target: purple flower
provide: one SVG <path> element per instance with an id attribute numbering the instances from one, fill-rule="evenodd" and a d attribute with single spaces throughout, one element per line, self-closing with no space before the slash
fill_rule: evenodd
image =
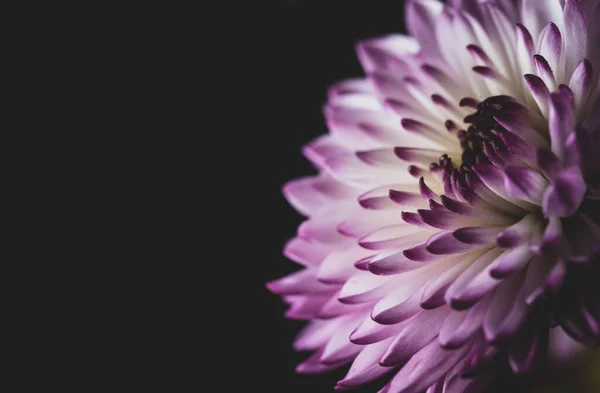
<path id="1" fill-rule="evenodd" d="M 600 0 L 451 0 L 447 5 L 435 0 L 406 0 L 407 26 L 412 36 L 395 35 L 361 42 L 356 49 L 367 78 L 344 81 L 332 87 L 324 110 L 330 132 L 308 144 L 303 150 L 320 174 L 288 182 L 283 194 L 298 211 L 308 217 L 285 249 L 285 254 L 304 268 L 267 286 L 290 304 L 287 317 L 311 321 L 294 343 L 295 349 L 315 352 L 296 369 L 305 373 L 318 373 L 351 363 L 347 376 L 337 384 L 336 389 L 354 388 L 389 372 L 391 381 L 380 392 L 403 393 L 479 392 L 493 378 L 495 365 L 506 361 L 516 373 L 527 371 L 546 355 L 551 330 L 558 326 L 580 343 L 593 347 L 600 344 L 600 173 L 600 49 Z"/>

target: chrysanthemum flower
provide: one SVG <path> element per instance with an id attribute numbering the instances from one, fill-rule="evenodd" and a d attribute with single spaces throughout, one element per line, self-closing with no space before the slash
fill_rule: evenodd
<path id="1" fill-rule="evenodd" d="M 332 87 L 324 110 L 330 132 L 304 147 L 305 156 L 318 168 L 320 174 L 292 181 L 284 187 L 284 195 L 297 210 L 308 217 L 285 249 L 285 254 L 304 268 L 267 286 L 291 305 L 287 317 L 311 321 L 295 341 L 295 349 L 315 352 L 296 369 L 304 373 L 319 373 L 352 362 L 347 376 L 336 385 L 337 390 L 356 387 L 390 372 L 390 381 L 381 392 L 404 393 L 478 392 L 493 376 L 491 363 L 506 360 L 515 372 L 527 371 L 545 354 L 551 329 L 558 326 L 587 347 L 600 344 L 600 147 L 600 47 L 600 0 L 455 0 L 445 4 L 435 0 L 406 0 L 406 22 L 411 36 L 395 35 L 361 42 L 356 49 L 367 78 L 344 81 Z"/>

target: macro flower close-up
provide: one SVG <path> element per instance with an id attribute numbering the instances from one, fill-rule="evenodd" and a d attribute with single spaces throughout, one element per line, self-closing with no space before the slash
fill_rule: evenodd
<path id="1" fill-rule="evenodd" d="M 305 219 L 284 249 L 285 256 L 299 265 L 298 271 L 267 283 L 268 289 L 288 303 L 286 318 L 308 321 L 293 343 L 294 349 L 311 353 L 295 370 L 301 374 L 318 374 L 346 366 L 347 373 L 331 390 L 352 390 L 383 377 L 386 383 L 379 393 L 478 393 L 492 385 L 505 368 L 516 375 L 531 372 L 568 346 L 591 352 L 600 344 L 600 49 L 600 0 L 406 0 L 404 15 L 407 33 L 390 34 L 357 42 L 356 53 L 364 74 L 331 85 L 323 110 L 328 132 L 307 143 L 301 151 L 318 173 L 288 181 L 283 187 L 284 197 Z"/>

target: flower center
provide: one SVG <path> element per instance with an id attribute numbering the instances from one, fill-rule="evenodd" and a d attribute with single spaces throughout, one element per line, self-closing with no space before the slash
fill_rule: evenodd
<path id="1" fill-rule="evenodd" d="M 473 165 L 479 163 L 494 163 L 494 157 L 498 157 L 503 155 L 507 152 L 507 148 L 503 140 L 499 135 L 504 129 L 495 118 L 499 115 L 507 116 L 518 115 L 522 107 L 512 97 L 504 96 L 493 96 L 477 104 L 473 104 L 474 100 L 470 99 L 466 100 L 476 111 L 463 119 L 466 124 L 470 124 L 466 130 L 462 129 L 457 132 L 457 136 L 459 140 L 462 151 L 461 157 L 462 163 L 459 169 L 460 172 L 470 171 Z M 430 164 L 430 169 L 434 170 L 440 168 L 453 167 L 451 160 L 447 155 L 443 155 L 438 162 Z"/>

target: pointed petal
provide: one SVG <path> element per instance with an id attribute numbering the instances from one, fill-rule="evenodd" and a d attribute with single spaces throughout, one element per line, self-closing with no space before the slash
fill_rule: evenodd
<path id="1" fill-rule="evenodd" d="M 319 243 L 297 237 L 290 240 L 285 246 L 283 252 L 285 256 L 294 261 L 305 266 L 318 266 L 331 250 L 329 247 Z"/>
<path id="2" fill-rule="evenodd" d="M 320 361 L 322 350 L 319 350 L 312 355 L 306 360 L 300 364 L 296 368 L 296 372 L 300 374 L 318 374 L 326 372 L 332 370 L 341 366 L 348 361 L 343 361 L 339 363 L 335 364 L 324 364 Z"/>
<path id="3" fill-rule="evenodd" d="M 548 179 L 553 180 L 558 174 L 562 168 L 562 164 L 559 158 L 550 150 L 541 148 L 537 150 L 536 155 L 536 160 L 538 165 Z"/>
<path id="4" fill-rule="evenodd" d="M 408 360 L 436 337 L 443 322 L 449 311 L 449 308 L 441 308 L 431 311 L 426 311 L 421 313 L 411 320 L 412 323 L 407 324 L 398 334 L 390 345 L 381 359 L 380 364 L 383 366 L 390 367 L 402 364 Z"/>
<path id="5" fill-rule="evenodd" d="M 490 275 L 497 279 L 502 279 L 514 274 L 526 266 L 531 259 L 533 255 L 527 244 L 506 251 L 490 265 Z"/>
<path id="6" fill-rule="evenodd" d="M 466 244 L 482 245 L 495 243 L 498 235 L 504 230 L 504 227 L 467 227 L 454 231 L 453 236 L 458 240 Z"/>
<path id="7" fill-rule="evenodd" d="M 342 288 L 339 297 L 339 301 L 346 304 L 353 304 L 364 303 L 378 299 L 387 294 L 390 285 L 389 281 L 389 277 L 379 276 L 373 275 L 372 273 L 360 271 L 347 281 Z"/>
<path id="8" fill-rule="evenodd" d="M 564 9 L 565 29 L 565 45 L 568 50 L 567 55 L 565 73 L 567 76 L 571 75 L 577 64 L 586 55 L 588 39 L 587 35 L 588 27 L 584 8 L 580 1 L 576 0 L 566 0 Z"/>
<path id="9" fill-rule="evenodd" d="M 279 295 L 290 295 L 312 293 L 323 293 L 330 292 L 336 288 L 335 286 L 324 284 L 316 279 L 316 269 L 312 268 L 307 268 L 291 274 L 290 274 L 279 279 L 268 283 L 267 286 L 270 291 Z"/>
<path id="10" fill-rule="evenodd" d="M 566 169 L 559 174 L 543 196 L 543 210 L 546 217 L 554 216 L 565 217 L 571 215 L 575 212 L 582 202 L 587 188 L 584 179 L 578 167 L 572 167 Z"/>
<path id="11" fill-rule="evenodd" d="M 392 380 L 390 384 L 389 393 L 418 393 L 425 390 L 444 375 L 454 366 L 467 351 L 464 347 L 457 350 L 445 350 L 441 348 L 436 340 L 433 340 L 409 360 L 400 370 Z"/>
<path id="12" fill-rule="evenodd" d="M 569 82 L 569 87 L 572 91 L 574 96 L 576 108 L 578 113 L 581 113 L 585 106 L 590 93 L 592 89 L 592 83 L 593 71 L 591 63 L 587 59 L 583 59 L 577 66 L 574 71 Z"/>
<path id="13" fill-rule="evenodd" d="M 531 74 L 525 74 L 524 77 L 530 92 L 544 116 L 548 116 L 548 100 L 550 93 L 548 88 L 542 79 L 535 75 Z"/>
<path id="14" fill-rule="evenodd" d="M 368 270 L 374 274 L 379 275 L 391 275 L 413 270 L 422 267 L 422 263 L 410 260 L 399 250 L 391 250 L 393 251 L 381 253 L 371 260 L 367 266 Z"/>
<path id="15" fill-rule="evenodd" d="M 504 184 L 507 191 L 511 197 L 527 201 L 534 204 L 541 205 L 542 196 L 548 186 L 548 182 L 540 175 L 531 169 L 525 167 L 509 165 L 505 168 L 504 175 Z"/>
<path id="16" fill-rule="evenodd" d="M 531 235 L 540 223 L 535 213 L 529 213 L 520 221 L 504 230 L 497 238 L 497 243 L 499 247 L 506 248 L 514 248 L 528 241 Z"/>
<path id="17" fill-rule="evenodd" d="M 559 93 L 553 93 L 550 95 L 549 126 L 552 150 L 561 160 L 564 158 L 564 145 L 568 135 L 574 131 L 574 119 L 573 108 L 568 99 Z"/>
<path id="18" fill-rule="evenodd" d="M 355 388 L 367 383 L 392 370 L 390 369 L 379 365 L 379 361 L 394 338 L 389 338 L 389 339 L 367 346 L 361 351 L 355 359 L 346 375 L 342 380 L 338 382 L 338 387 L 349 388 Z"/>
<path id="19" fill-rule="evenodd" d="M 563 41 L 561 33 L 558 27 L 553 23 L 549 23 L 540 33 L 538 40 L 538 53 L 546 59 L 551 69 L 554 70 L 554 77 L 558 80 L 564 72 L 564 56 Z"/>
<path id="20" fill-rule="evenodd" d="M 439 332 L 438 342 L 445 348 L 450 349 L 456 349 L 468 343 L 469 339 L 480 329 L 485 314 L 489 305 L 489 295 L 467 311 L 460 311 L 452 310 L 446 319 Z"/>
<path id="21" fill-rule="evenodd" d="M 410 0 L 406 2 L 406 10 L 405 10 L 407 30 L 416 38 L 426 51 L 436 53 L 437 43 L 435 35 L 437 20 L 442 11 L 443 6 L 440 2 L 429 0 Z"/>
<path id="22" fill-rule="evenodd" d="M 410 319 L 402 323 L 393 325 L 382 325 L 374 321 L 370 317 L 366 317 L 363 321 L 350 335 L 350 341 L 356 344 L 363 345 L 369 345 L 386 339 L 393 336 L 403 328 L 405 324 L 411 323 L 412 319 Z"/>
<path id="23" fill-rule="evenodd" d="M 448 231 L 444 232 L 440 232 L 435 234 L 429 238 L 426 244 L 426 248 L 429 253 L 436 255 L 447 255 L 464 253 L 477 247 L 477 243 L 466 243 L 459 240 L 455 237 L 453 231 Z"/>
<path id="24" fill-rule="evenodd" d="M 359 244 L 364 248 L 370 250 L 381 250 L 391 248 L 396 248 L 409 247 L 415 244 L 418 244 L 426 239 L 430 234 L 430 232 L 421 230 L 410 225 L 404 224 L 400 224 L 381 228 L 359 239 Z"/>
<path id="25" fill-rule="evenodd" d="M 462 309 L 470 307 L 472 305 L 468 298 L 463 299 L 463 293 L 476 290 L 471 288 L 478 285 L 480 281 L 482 282 L 486 281 L 485 276 L 489 275 L 487 269 L 490 263 L 500 255 L 501 251 L 496 248 L 494 248 L 484 253 L 479 253 L 479 257 L 452 283 L 446 292 L 445 296 L 446 302 L 456 309 Z M 474 283 L 471 282 L 476 279 L 478 280 Z"/>

